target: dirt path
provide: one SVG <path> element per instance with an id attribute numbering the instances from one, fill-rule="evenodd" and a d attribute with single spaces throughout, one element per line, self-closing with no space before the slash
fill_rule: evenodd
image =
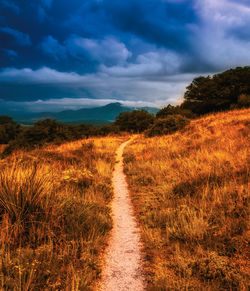
<path id="1" fill-rule="evenodd" d="M 120 146 L 117 152 L 117 162 L 115 167 L 113 179 L 114 193 L 114 199 L 112 204 L 113 218 L 113 228 L 110 243 L 105 257 L 106 261 L 106 265 L 105 265 L 100 289 L 103 291 L 126 291 L 124 290 L 139 291 L 144 290 L 144 278 L 142 272 L 142 259 L 140 249 L 141 248 L 139 230 L 136 224 L 125 178 L 123 171 L 123 161 L 122 156 L 124 148 L 131 140 L 129 140 Z"/>

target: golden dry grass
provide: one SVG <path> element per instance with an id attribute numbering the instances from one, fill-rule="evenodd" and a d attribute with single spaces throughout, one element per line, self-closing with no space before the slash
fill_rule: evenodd
<path id="1" fill-rule="evenodd" d="M 106 137 L 104 138 L 94 138 L 64 144 L 60 146 L 53 145 L 28 152 L 17 151 L 7 158 L 0 161 L 0 290 L 92 290 L 101 272 L 100 255 L 104 248 L 107 235 L 112 226 L 109 203 L 112 197 L 112 189 L 111 180 L 117 147 L 124 141 L 127 137 Z"/>
<path id="2" fill-rule="evenodd" d="M 192 121 L 190 125 L 182 131 L 171 135 L 152 138 L 139 137 L 131 143 L 125 151 L 125 168 L 132 197 L 141 229 L 146 255 L 145 270 L 148 282 L 148 290 L 247 290 L 249 286 L 249 192 L 249 141 L 250 109 L 245 109 L 210 115 L 200 119 Z"/>

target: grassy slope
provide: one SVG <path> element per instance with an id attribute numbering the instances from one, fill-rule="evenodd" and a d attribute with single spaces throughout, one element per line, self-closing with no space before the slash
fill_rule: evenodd
<path id="1" fill-rule="evenodd" d="M 140 225 L 145 246 L 146 256 L 145 268 L 147 275 L 149 290 L 222 290 L 229 289 L 246 290 L 249 282 L 248 245 L 249 234 L 248 230 L 249 208 L 249 197 L 247 192 L 249 184 L 249 162 L 248 157 L 250 109 L 210 115 L 201 119 L 192 121 L 190 125 L 183 131 L 172 135 L 154 138 L 145 138 L 141 136 L 127 147 L 125 154 L 125 169 Z"/>
<path id="2" fill-rule="evenodd" d="M 0 290 L 91 290 L 100 273 L 100 254 L 104 247 L 106 235 L 112 226 L 109 204 L 112 197 L 111 177 L 115 160 L 115 151 L 119 144 L 127 138 L 121 137 L 110 137 L 83 140 L 58 146 L 52 146 L 27 153 L 19 152 L 0 162 Z"/>

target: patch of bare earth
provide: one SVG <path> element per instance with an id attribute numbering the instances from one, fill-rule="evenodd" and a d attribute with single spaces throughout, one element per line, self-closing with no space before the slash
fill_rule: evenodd
<path id="1" fill-rule="evenodd" d="M 117 162 L 115 168 L 113 177 L 114 195 L 114 199 L 112 203 L 113 221 L 113 228 L 109 245 L 105 257 L 105 265 L 102 278 L 100 291 L 118 291 L 129 290 L 137 291 L 144 290 L 145 288 L 144 278 L 142 270 L 142 261 L 140 237 L 139 229 L 135 219 L 126 181 L 123 171 L 123 160 L 122 156 L 124 148 L 129 142 L 129 140 L 120 146 L 117 152 Z"/>

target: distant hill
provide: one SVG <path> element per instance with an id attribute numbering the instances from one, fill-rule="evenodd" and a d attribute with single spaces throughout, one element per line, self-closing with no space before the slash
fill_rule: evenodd
<path id="1" fill-rule="evenodd" d="M 10 114 L 16 121 L 25 124 L 31 124 L 39 120 L 48 118 L 55 119 L 61 122 L 68 123 L 78 124 L 79 123 L 86 123 L 96 125 L 100 125 L 112 123 L 116 119 L 114 118 L 122 112 L 130 112 L 136 109 L 140 110 L 142 109 L 146 110 L 151 113 L 156 114 L 159 110 L 159 108 L 147 107 L 139 107 L 141 108 L 133 107 L 127 107 L 122 105 L 122 104 L 118 102 L 116 103 L 111 103 L 107 105 L 99 107 L 89 108 L 84 108 L 77 110 L 67 110 L 59 112 L 46 112 L 36 113 L 14 114 Z"/>

